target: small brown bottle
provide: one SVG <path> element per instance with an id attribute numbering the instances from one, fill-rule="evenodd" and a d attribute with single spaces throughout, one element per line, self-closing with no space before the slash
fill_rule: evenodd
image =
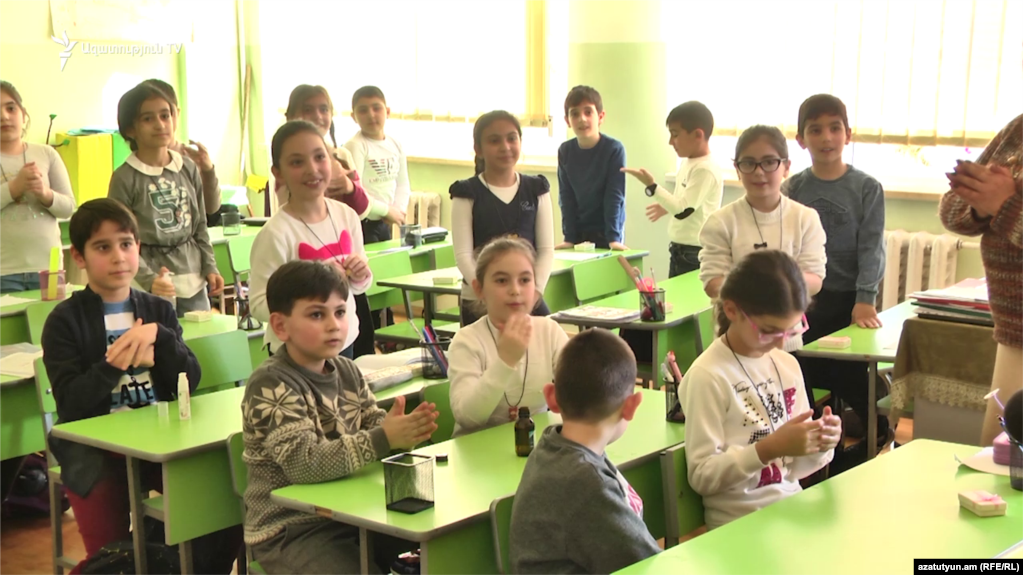
<path id="1" fill-rule="evenodd" d="M 521 457 L 528 457 L 533 449 L 534 445 L 534 440 L 535 424 L 530 416 L 530 412 L 528 407 L 520 407 L 517 421 L 514 425 L 515 435 L 515 444 L 516 454 Z"/>

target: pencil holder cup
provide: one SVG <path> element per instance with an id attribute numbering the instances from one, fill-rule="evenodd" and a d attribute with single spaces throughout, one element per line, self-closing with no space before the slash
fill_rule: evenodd
<path id="1" fill-rule="evenodd" d="M 384 475 L 386 506 L 388 510 L 411 514 L 419 512 L 434 506 L 434 457 L 410 453 L 402 453 L 382 460 Z"/>
<path id="2" fill-rule="evenodd" d="M 402 246 L 411 246 L 414 248 L 419 248 L 422 244 L 422 237 L 421 226 L 418 224 L 408 224 L 399 226 L 399 233 Z"/>
<path id="3" fill-rule="evenodd" d="M 1023 491 L 1023 445 L 1009 437 L 1010 449 L 1010 460 L 1009 464 L 1010 472 L 1010 484 L 1013 489 Z"/>
<path id="4" fill-rule="evenodd" d="M 660 288 L 656 288 L 650 291 L 639 291 L 640 303 L 640 309 L 641 313 L 640 318 L 642 322 L 659 322 L 665 320 L 665 291 Z"/>
<path id="5" fill-rule="evenodd" d="M 234 235 L 239 235 L 241 232 L 241 214 L 236 212 L 226 212 L 222 216 L 223 235 L 227 236 Z"/>
<path id="6" fill-rule="evenodd" d="M 447 377 L 447 370 L 448 366 L 445 352 L 450 344 L 450 338 L 438 338 L 437 342 L 429 342 L 424 340 L 420 340 L 421 360 L 423 371 L 423 377 L 427 379 L 442 379 Z"/>
<path id="7" fill-rule="evenodd" d="M 682 410 L 678 393 L 677 385 L 671 380 L 665 378 L 662 379 L 665 396 L 665 405 L 666 421 L 670 422 L 685 423 L 685 416 Z"/>
<path id="8" fill-rule="evenodd" d="M 65 299 L 66 295 L 66 279 L 65 270 L 60 270 L 56 272 L 52 272 L 45 270 L 39 272 L 41 299 L 43 301 L 52 301 Z M 55 297 L 50 297 L 50 280 L 56 281 L 56 286 Z"/>

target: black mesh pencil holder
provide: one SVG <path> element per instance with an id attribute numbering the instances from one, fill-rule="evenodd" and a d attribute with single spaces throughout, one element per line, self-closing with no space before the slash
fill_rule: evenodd
<path id="1" fill-rule="evenodd" d="M 663 389 L 665 396 L 665 407 L 666 421 L 680 423 L 685 423 L 685 416 L 681 407 L 679 398 L 677 385 L 671 379 L 663 378 Z"/>
<path id="2" fill-rule="evenodd" d="M 1011 487 L 1017 490 L 1023 491 L 1023 445 L 1009 437 L 1010 451 L 1010 457 L 1009 461 L 1010 475 L 1010 483 Z"/>
<path id="3" fill-rule="evenodd" d="M 424 340 L 420 340 L 419 344 L 421 351 L 421 359 L 423 371 L 423 377 L 427 379 L 442 379 L 447 377 L 447 372 L 448 366 L 447 362 L 446 351 L 450 344 L 450 338 L 440 338 L 435 342 L 429 342 Z"/>
<path id="4" fill-rule="evenodd" d="M 408 453 L 403 453 L 382 460 L 384 475 L 386 506 L 388 510 L 411 514 L 419 512 L 434 506 L 434 457 Z"/>

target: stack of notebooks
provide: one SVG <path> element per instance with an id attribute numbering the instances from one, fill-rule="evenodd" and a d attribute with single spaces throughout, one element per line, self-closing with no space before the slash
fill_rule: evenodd
<path id="1" fill-rule="evenodd" d="M 919 317 L 924 318 L 987 326 L 993 326 L 986 281 L 982 278 L 964 280 L 951 287 L 917 292 L 910 295 Z"/>

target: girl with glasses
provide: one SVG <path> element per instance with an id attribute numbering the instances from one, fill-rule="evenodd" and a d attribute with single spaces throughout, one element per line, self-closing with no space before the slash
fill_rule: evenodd
<path id="1" fill-rule="evenodd" d="M 790 200 L 781 194 L 781 185 L 789 172 L 788 148 L 784 135 L 776 127 L 757 125 L 744 131 L 737 140 L 734 165 L 746 192 L 745 196 L 723 207 L 710 216 L 701 233 L 700 278 L 709 297 L 717 299 L 723 283 L 737 261 L 754 252 L 768 249 L 784 251 L 795 259 L 811 297 L 820 290 L 825 273 L 825 235 L 818 213 L 814 210 Z M 792 351 L 801 348 L 802 340 L 799 336 L 787 339 L 786 350 Z"/>
<path id="2" fill-rule="evenodd" d="M 720 336 L 695 360 L 678 390 L 683 410 L 687 415 L 685 439 L 689 483 L 703 497 L 706 525 L 713 529 L 800 491 L 799 480 L 829 464 L 841 435 L 841 420 L 826 407 L 821 418 L 814 420 L 798 361 L 783 350 L 785 343 L 808 329 L 805 313 L 810 301 L 803 271 L 794 259 L 780 250 L 755 250 L 736 264 L 722 284 L 716 309 Z"/>

